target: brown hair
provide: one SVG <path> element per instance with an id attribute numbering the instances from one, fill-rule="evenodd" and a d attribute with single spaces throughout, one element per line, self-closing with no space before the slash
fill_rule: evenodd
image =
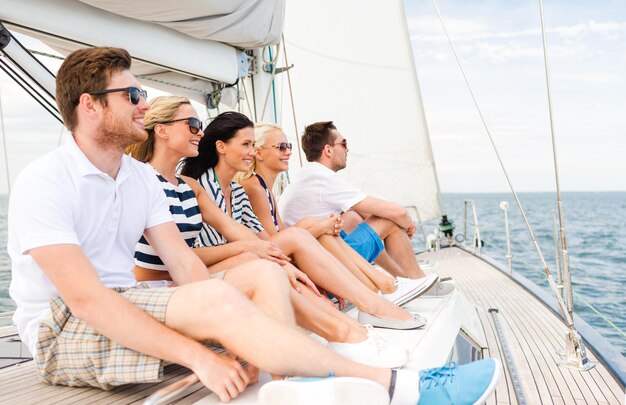
<path id="1" fill-rule="evenodd" d="M 150 108 L 146 113 L 144 117 L 144 127 L 148 134 L 148 138 L 145 141 L 128 146 L 125 150 L 125 153 L 129 154 L 136 159 L 142 162 L 148 162 L 153 158 L 155 140 L 154 129 L 156 125 L 162 122 L 171 120 L 175 118 L 181 105 L 191 104 L 189 99 L 185 97 L 173 96 L 159 96 L 150 101 Z"/>
<path id="2" fill-rule="evenodd" d="M 56 101 L 66 127 L 72 132 L 77 124 L 75 110 L 79 103 L 80 95 L 106 89 L 110 81 L 112 74 L 129 69 L 131 65 L 131 57 L 127 51 L 119 48 L 101 47 L 91 48 L 81 49 L 71 53 L 65 60 L 59 69 L 56 80 Z M 106 100 L 105 95 L 95 95 L 94 98 L 106 106 Z"/>
<path id="3" fill-rule="evenodd" d="M 334 137 L 331 133 L 331 130 L 336 130 L 336 128 L 332 121 L 326 121 L 324 122 L 320 122 L 314 123 L 306 127 L 302 136 L 302 148 L 309 162 L 317 161 L 320 157 L 325 146 L 325 145 L 330 144 L 334 141 Z"/>

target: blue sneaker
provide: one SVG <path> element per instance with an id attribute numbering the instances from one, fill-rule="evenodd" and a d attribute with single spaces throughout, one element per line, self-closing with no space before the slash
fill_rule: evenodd
<path id="1" fill-rule="evenodd" d="M 376 405 L 389 405 L 389 395 L 387 391 L 382 385 L 366 379 L 349 377 L 329 377 L 327 378 L 295 378 L 269 382 L 262 386 L 259 391 L 257 400 L 260 405 L 321 405 L 361 405 L 365 404 Z"/>
<path id="2" fill-rule="evenodd" d="M 499 361 L 490 358 L 458 366 L 452 361 L 442 367 L 425 370 L 420 372 L 420 395 L 418 404 L 441 405 L 445 404 L 464 405 L 484 403 L 489 396 L 493 392 L 501 374 L 501 365 Z"/>

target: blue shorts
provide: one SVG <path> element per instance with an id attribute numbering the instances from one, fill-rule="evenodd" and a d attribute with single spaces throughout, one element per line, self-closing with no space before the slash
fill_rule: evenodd
<path id="1" fill-rule="evenodd" d="M 341 231 L 340 235 L 344 241 L 363 257 L 366 260 L 371 263 L 377 258 L 384 248 L 384 244 L 376 232 L 365 222 L 361 222 L 349 235 L 345 231 Z"/>

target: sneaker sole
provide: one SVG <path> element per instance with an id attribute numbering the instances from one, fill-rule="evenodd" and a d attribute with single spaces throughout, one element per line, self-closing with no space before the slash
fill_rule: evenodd
<path id="1" fill-rule="evenodd" d="M 389 395 L 385 388 L 375 382 L 359 378 L 345 377 L 335 377 L 310 382 L 274 381 L 266 384 L 259 390 L 258 401 L 260 405 L 317 405 L 321 404 L 328 405 L 360 405 L 364 404 L 379 405 L 389 405 Z"/>
<path id="2" fill-rule="evenodd" d="M 410 302 L 419 297 L 431 289 L 435 284 L 438 280 L 439 278 L 438 276 L 434 278 L 434 279 L 430 284 L 421 290 L 419 290 L 416 294 L 409 296 L 407 296 L 397 300 L 398 301 L 393 303 L 397 305 L 397 306 L 401 306 L 406 304 Z"/>
<path id="3" fill-rule="evenodd" d="M 479 399 L 475 401 L 473 405 L 477 405 L 485 403 L 487 399 L 493 392 L 501 376 L 502 370 L 501 362 L 496 359 L 493 359 L 495 364 L 494 372 L 491 380 L 487 388 L 483 393 Z"/>

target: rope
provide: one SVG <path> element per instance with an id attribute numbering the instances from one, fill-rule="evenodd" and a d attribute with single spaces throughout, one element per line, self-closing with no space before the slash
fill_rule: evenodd
<path id="1" fill-rule="evenodd" d="M 301 145 L 300 144 L 300 138 L 298 132 L 298 128 L 296 116 L 292 86 L 290 74 L 290 69 L 286 71 L 287 75 L 289 92 L 291 104 L 292 113 L 294 125 L 294 129 L 296 137 L 296 142 L 298 151 L 298 155 L 300 167 L 303 166 Z M 284 39 L 284 35 L 282 35 L 282 39 L 285 62 L 287 67 L 289 66 L 286 47 L 286 42 Z"/>

